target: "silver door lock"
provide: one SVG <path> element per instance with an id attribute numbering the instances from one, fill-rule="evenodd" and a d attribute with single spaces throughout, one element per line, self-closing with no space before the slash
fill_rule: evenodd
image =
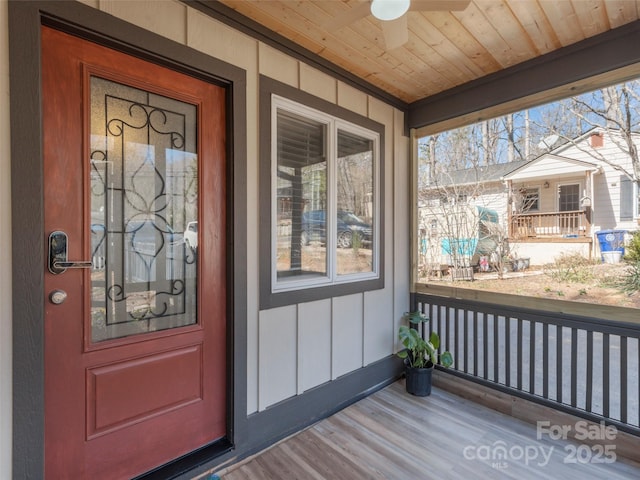
<path id="1" fill-rule="evenodd" d="M 67 257 L 68 243 L 68 237 L 66 233 L 62 231 L 54 231 L 49 236 L 49 249 L 48 268 L 51 273 L 57 275 L 65 272 L 69 268 L 92 268 L 92 261 L 69 261 Z"/>
<path id="2" fill-rule="evenodd" d="M 61 290 L 55 290 L 50 293 L 49 298 L 52 304 L 59 305 L 63 303 L 67 298 L 67 294 L 65 291 Z"/>

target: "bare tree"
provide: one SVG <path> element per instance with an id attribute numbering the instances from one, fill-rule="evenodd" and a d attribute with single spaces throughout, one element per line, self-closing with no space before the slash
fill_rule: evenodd
<path id="1" fill-rule="evenodd" d="M 640 182 L 640 156 L 635 143 L 638 137 L 637 131 L 640 121 L 640 80 L 635 80 L 608 87 L 552 104 L 540 110 L 540 120 L 536 123 L 542 130 L 546 130 L 548 136 L 555 135 L 559 140 L 570 143 L 582 151 L 627 175 L 636 182 Z M 608 133 L 608 136 L 622 152 L 629 156 L 631 168 L 627 168 L 603 154 L 599 150 L 590 148 L 575 141 L 582 133 L 597 127 Z M 549 145 L 550 149 L 559 144 Z"/>

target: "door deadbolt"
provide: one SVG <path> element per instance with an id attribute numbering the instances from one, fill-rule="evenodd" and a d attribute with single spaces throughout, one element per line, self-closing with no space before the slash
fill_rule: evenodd
<path id="1" fill-rule="evenodd" d="M 67 298 L 67 294 L 65 291 L 61 290 L 55 290 L 50 293 L 49 298 L 51 303 L 58 305 L 62 304 Z"/>
<path id="2" fill-rule="evenodd" d="M 66 233 L 62 231 L 54 231 L 49 236 L 49 243 L 48 268 L 51 273 L 56 275 L 63 273 L 69 268 L 92 268 L 92 261 L 68 261 L 68 237 Z"/>

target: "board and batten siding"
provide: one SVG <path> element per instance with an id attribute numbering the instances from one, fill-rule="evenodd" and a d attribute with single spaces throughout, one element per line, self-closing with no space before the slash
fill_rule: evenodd
<path id="1" fill-rule="evenodd" d="M 286 54 L 233 29 L 178 1 L 121 1 L 103 0 L 82 2 L 126 21 L 244 69 L 247 74 L 247 232 L 256 232 L 259 223 L 258 132 L 259 76 L 264 75 L 371 119 L 385 126 L 385 204 L 381 206 L 385 212 L 385 287 L 381 290 L 259 311 L 259 261 L 270 261 L 258 257 L 259 241 L 256 235 L 249 235 L 247 247 L 247 414 L 254 413 L 393 354 L 396 349 L 395 332 L 403 314 L 409 307 L 410 266 L 410 193 L 409 139 L 404 134 L 405 119 L 402 112 Z"/>
<path id="2" fill-rule="evenodd" d="M 409 183 L 408 138 L 403 135 L 404 120 L 402 114 L 393 108 L 286 56 L 262 43 L 259 49 L 259 65 L 264 68 L 263 74 L 365 116 L 385 125 L 385 158 L 394 160 L 383 163 L 385 183 L 385 220 L 387 228 L 383 233 L 386 251 L 384 268 L 386 285 L 383 289 L 296 305 L 276 308 L 259 312 L 257 330 L 259 334 L 255 342 L 258 347 L 257 409 L 255 400 L 248 398 L 248 412 L 261 411 L 276 403 L 340 377 L 395 353 L 395 333 L 403 312 L 408 309 L 410 281 L 409 268 Z M 284 357 L 296 360 L 293 364 L 281 369 Z M 273 383 L 270 376 L 276 370 L 282 377 Z M 287 329 L 296 332 L 295 341 L 289 341 L 294 337 Z M 251 338 L 253 327 L 249 323 L 248 331 Z"/>

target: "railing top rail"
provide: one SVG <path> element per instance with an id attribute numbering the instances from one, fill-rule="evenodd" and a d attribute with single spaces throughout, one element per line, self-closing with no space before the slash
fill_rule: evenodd
<path id="1" fill-rule="evenodd" d="M 576 210 L 574 211 L 550 212 L 522 212 L 513 214 L 513 218 L 525 217 L 530 216 L 556 216 L 571 215 L 580 214 L 584 215 L 586 213 L 582 210 Z"/>
<path id="2" fill-rule="evenodd" d="M 425 303 L 434 304 L 450 308 L 462 309 L 499 317 L 512 318 L 517 318 L 522 320 L 565 327 L 574 328 L 586 331 L 599 332 L 636 338 L 640 338 L 640 323 L 635 323 L 584 316 L 567 313 L 551 312 L 522 307 L 483 302 L 475 300 L 453 298 L 423 293 L 416 293 L 416 301 Z"/>
<path id="3" fill-rule="evenodd" d="M 430 295 L 451 299 L 455 301 L 462 300 L 508 308 L 524 309 L 553 316 L 571 315 L 577 317 L 607 319 L 625 324 L 640 325 L 640 313 L 638 309 L 571 301 L 565 300 L 518 295 L 465 288 L 446 285 L 440 285 L 424 283 L 415 283 L 411 293 Z"/>

